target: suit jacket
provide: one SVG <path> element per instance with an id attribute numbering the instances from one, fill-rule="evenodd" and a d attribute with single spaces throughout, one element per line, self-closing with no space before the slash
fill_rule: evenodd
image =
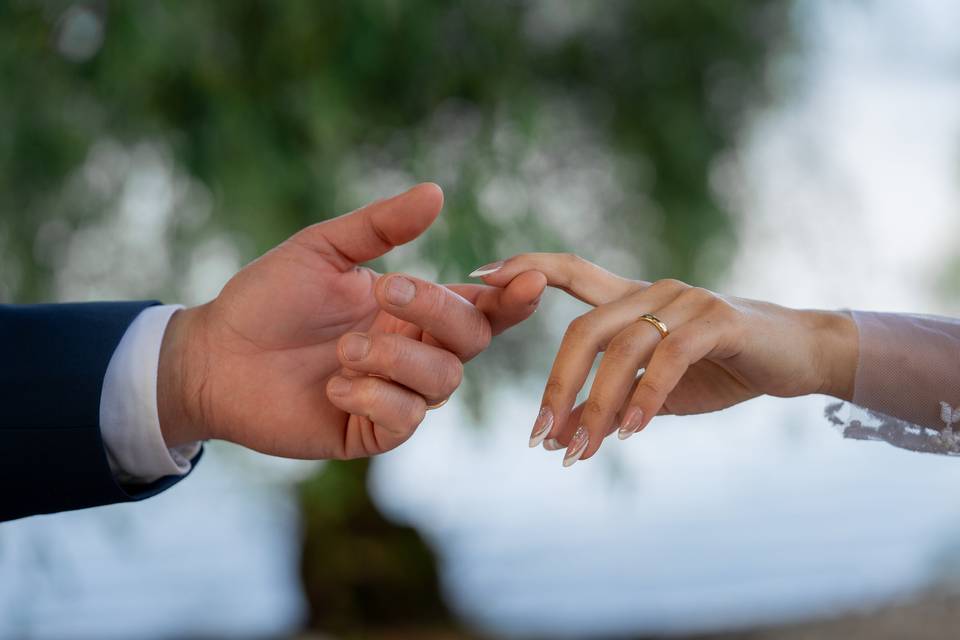
<path id="1" fill-rule="evenodd" d="M 101 438 L 99 419 L 102 383 L 111 358 L 124 333 L 141 311 L 156 302 L 96 303 L 28 305 L 0 305 L 0 521 L 32 515 L 142 499 L 159 493 L 179 481 L 181 477 L 167 477 L 146 485 L 121 485 L 114 479 Z"/>

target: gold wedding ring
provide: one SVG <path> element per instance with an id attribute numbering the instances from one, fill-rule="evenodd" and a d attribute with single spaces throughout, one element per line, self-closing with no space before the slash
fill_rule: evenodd
<path id="1" fill-rule="evenodd" d="M 654 326 L 660 334 L 661 339 L 665 338 L 669 335 L 669 331 L 667 325 L 653 314 L 645 313 L 640 316 L 639 320 L 647 322 Z"/>
<path id="2" fill-rule="evenodd" d="M 443 406 L 448 402 L 449 398 L 447 398 L 435 404 L 427 404 L 427 408 L 428 410 L 432 410 L 437 409 Z"/>

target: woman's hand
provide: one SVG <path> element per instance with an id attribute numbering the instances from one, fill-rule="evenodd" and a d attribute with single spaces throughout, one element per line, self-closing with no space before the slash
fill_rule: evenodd
<path id="1" fill-rule="evenodd" d="M 790 309 L 769 303 L 724 296 L 671 279 L 652 283 L 623 279 L 577 256 L 566 254 L 524 254 L 474 271 L 488 284 L 502 287 L 524 271 L 543 272 L 549 283 L 596 307 L 570 323 L 549 377 L 530 441 L 531 448 L 543 442 L 546 449 L 567 448 L 564 467 L 594 455 L 604 438 L 618 428 L 621 440 L 644 428 L 656 414 L 696 414 L 722 409 L 763 394 L 790 397 L 821 392 L 850 400 L 857 361 L 857 328 L 846 313 Z M 575 406 L 577 395 L 587 379 L 598 353 L 604 353 L 587 401 Z M 653 323 L 641 319 L 642 314 L 652 314 L 666 325 L 669 333 L 664 337 Z"/>

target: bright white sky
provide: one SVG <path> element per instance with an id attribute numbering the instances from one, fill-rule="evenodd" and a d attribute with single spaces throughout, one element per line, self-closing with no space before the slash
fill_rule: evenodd
<path id="1" fill-rule="evenodd" d="M 802 19 L 812 39 L 804 75 L 811 83 L 757 122 L 738 160 L 745 182 L 741 199 L 744 243 L 730 286 L 744 295 L 770 298 L 790 304 L 960 313 L 960 301 L 938 298 L 933 285 L 943 273 L 948 258 L 960 253 L 960 75 L 960 42 L 950 28 L 960 22 L 960 5 L 930 0 L 922 2 L 800 3 Z"/>

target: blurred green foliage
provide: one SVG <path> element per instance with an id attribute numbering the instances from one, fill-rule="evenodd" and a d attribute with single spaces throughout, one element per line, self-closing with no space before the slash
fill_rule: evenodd
<path id="1" fill-rule="evenodd" d="M 556 231 L 536 225 L 543 212 L 527 210 L 509 222 L 487 215 L 476 194 L 493 175 L 523 172 L 517 165 L 544 138 L 564 135 L 538 125 L 558 103 L 569 107 L 616 159 L 614 177 L 625 198 L 614 209 L 582 212 L 617 228 L 623 247 L 632 246 L 631 221 L 646 211 L 635 204 L 650 201 L 663 216 L 660 236 L 665 248 L 647 274 L 697 278 L 697 255 L 709 239 L 733 237 L 730 221 L 709 188 L 710 162 L 733 141 L 743 113 L 763 92 L 766 54 L 784 41 L 787 10 L 783 2 L 708 1 L 686 2 L 464 2 L 364 0 L 337 2 L 230 2 L 82 3 L 12 1 L 0 5 L 0 215 L 8 261 L 18 260 L 20 277 L 7 285 L 7 296 L 22 301 L 50 298 L 50 266 L 34 258 L 38 229 L 53 214 L 77 226 L 98 213 L 90 200 L 53 204 L 65 181 L 80 167 L 95 141 L 109 139 L 127 146 L 150 140 L 169 146 L 177 165 L 206 185 L 213 193 L 212 228 L 236 231 L 252 241 L 244 248 L 251 258 L 303 226 L 355 204 L 342 195 L 345 163 L 357 162 L 358 153 L 414 179 L 435 179 L 432 169 L 447 176 L 447 224 L 432 234 L 422 250 L 443 277 L 461 277 L 464 271 L 497 255 L 497 237 L 526 230 L 522 244 L 535 248 L 567 248 Z M 430 146 L 445 134 L 436 127 L 456 127 L 458 114 L 476 126 L 456 167 L 445 167 Z M 507 126 L 521 138 L 510 148 L 495 148 L 495 133 Z M 173 228 L 167 242 L 190 243 Z M 453 116 L 438 123 L 436 113 L 445 108 Z M 169 290 L 169 283 L 157 283 L 154 295 Z"/>
<path id="2" fill-rule="evenodd" d="M 709 284 L 735 248 L 734 226 L 711 186 L 712 164 L 733 144 L 748 112 L 767 97 L 768 60 L 777 49 L 791 45 L 787 0 L 665 0 L 445 2 L 434 0 L 163 2 L 9 0 L 0 6 L 0 300 L 27 302 L 85 295 L 55 282 L 76 266 L 71 258 L 93 234 L 94 259 L 121 253 L 124 237 L 108 222 L 124 204 L 125 177 L 145 156 L 136 149 L 151 148 L 202 201 L 195 216 L 180 215 L 177 199 L 149 242 L 165 248 L 166 267 L 150 273 L 134 296 L 181 298 L 196 250 L 213 237 L 226 237 L 247 261 L 304 226 L 422 180 L 434 180 L 446 189 L 445 215 L 425 237 L 388 266 L 426 269 L 442 280 L 460 280 L 472 267 L 519 250 L 573 250 L 595 259 L 618 255 L 617 267 L 649 279 L 668 275 Z M 350 615 L 370 617 L 346 591 L 376 575 L 409 571 L 388 562 L 333 586 L 313 582 L 343 532 L 365 526 L 385 540 L 363 486 L 365 466 L 333 465 L 303 488 L 307 593 L 344 595 L 340 628 L 350 628 Z M 524 350 L 507 338 L 499 347 L 512 367 L 522 367 Z M 395 553 L 410 555 L 420 541 L 401 531 Z M 143 268 L 139 259 L 126 259 L 98 277 Z M 470 374 L 475 385 L 498 374 L 489 363 Z M 342 503 L 336 488 L 345 477 L 358 497 Z M 424 561 L 423 593 L 434 590 L 435 571 Z M 113 165 L 101 162 L 104 145 L 119 152 Z M 443 611 L 425 595 L 424 611 Z M 153 252 L 149 244 L 136 250 L 145 261 Z M 313 613 L 330 612 L 318 601 Z"/>
<path id="3" fill-rule="evenodd" d="M 228 237 L 246 262 L 300 228 L 423 180 L 438 181 L 447 193 L 444 218 L 402 258 L 388 264 L 393 269 L 416 266 L 443 280 L 461 280 L 474 266 L 522 250 L 573 250 L 601 262 L 612 251 L 620 258 L 607 266 L 649 279 L 670 276 L 709 285 L 736 246 L 734 227 L 710 186 L 711 163 L 734 142 L 746 112 L 765 98 L 768 57 L 789 42 L 788 2 L 735 0 L 578 2 L 574 0 L 459 2 L 416 0 L 169 2 L 137 3 L 15 0 L 0 4 L 0 300 L 24 302 L 103 295 L 183 300 L 189 266 L 201 244 L 214 236 Z M 119 251 L 124 239 L 103 221 L 122 205 L 123 181 L 92 177 L 88 166 L 104 142 L 131 152 L 116 163 L 115 172 L 138 163 L 137 148 L 154 147 L 206 197 L 201 216 L 177 215 L 153 232 L 168 251 L 166 268 L 149 272 Z M 77 269 L 70 255 L 98 253 L 115 261 L 90 273 L 91 293 L 53 284 L 57 274 Z M 529 349 L 510 335 L 501 344 L 500 367 L 524 368 Z M 111 287 L 110 280 L 141 269 L 146 273 L 126 287 Z M 471 377 L 481 385 L 496 375 L 493 366 Z M 149 246 L 136 248 L 135 257 L 152 255 Z"/>

